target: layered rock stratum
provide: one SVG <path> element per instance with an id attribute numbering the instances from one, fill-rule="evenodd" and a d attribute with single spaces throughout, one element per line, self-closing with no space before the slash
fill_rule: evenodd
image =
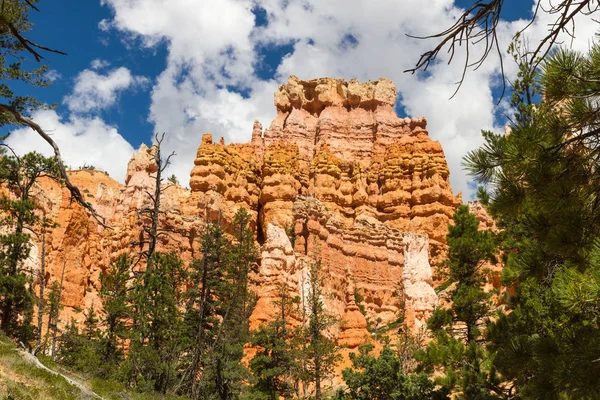
<path id="1" fill-rule="evenodd" d="M 257 120 L 254 124 L 251 141 L 245 144 L 226 144 L 214 141 L 210 134 L 204 135 L 198 149 L 188 189 L 175 185 L 165 189 L 162 200 L 164 227 L 174 232 L 162 238 L 158 250 L 175 250 L 187 261 L 200 256 L 198 238 L 207 220 L 218 221 L 229 228 L 234 214 L 242 206 L 250 211 L 261 254 L 251 279 L 259 300 L 250 322 L 255 326 L 273 317 L 278 284 L 284 283 L 299 296 L 305 294 L 309 263 L 316 258 L 321 260 L 324 275 L 324 300 L 327 310 L 340 321 L 330 332 L 340 344 L 353 348 L 370 339 L 367 327 L 401 321 L 414 330 L 422 327 L 438 300 L 434 290 L 435 265 L 443 255 L 448 222 L 461 199 L 453 195 L 449 182 L 449 171 L 441 145 L 428 136 L 425 118 L 399 118 L 394 111 L 396 88 L 390 80 L 381 79 L 364 83 L 330 78 L 302 80 L 292 76 L 275 94 L 276 117 L 265 131 Z M 71 171 L 70 177 L 100 214 L 104 216 L 110 229 L 103 227 L 79 206 L 71 202 L 67 191 L 52 181 L 43 181 L 38 196 L 45 214 L 61 225 L 48 232 L 46 281 L 49 286 L 65 270 L 63 302 L 70 316 L 83 320 L 81 310 L 99 304 L 100 276 L 119 254 L 139 252 L 131 243 L 140 241 L 141 223 L 137 211 L 150 204 L 147 192 L 153 192 L 156 168 L 152 160 L 153 149 L 143 145 L 129 163 L 125 184 L 119 184 L 100 171 Z M 40 265 L 37 248 L 30 263 Z"/>

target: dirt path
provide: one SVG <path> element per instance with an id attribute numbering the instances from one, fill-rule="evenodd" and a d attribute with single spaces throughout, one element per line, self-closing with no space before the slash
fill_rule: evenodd
<path id="1" fill-rule="evenodd" d="M 87 387 L 79 382 L 57 371 L 51 369 L 46 366 L 39 361 L 39 359 L 29 352 L 22 350 L 17 351 L 25 361 L 37 367 L 55 375 L 63 377 L 68 383 L 80 389 L 83 394 L 96 399 L 105 400 L 105 399 L 96 393 L 92 391 Z"/>

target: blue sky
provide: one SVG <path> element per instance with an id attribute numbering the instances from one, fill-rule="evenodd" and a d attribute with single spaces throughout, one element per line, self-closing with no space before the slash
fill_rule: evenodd
<path id="1" fill-rule="evenodd" d="M 255 117 L 267 128 L 275 114 L 272 99 L 273 92 L 292 73 L 304 79 L 331 76 L 365 80 L 386 77 L 394 80 L 399 92 L 397 113 L 412 116 L 426 116 L 431 137 L 442 142 L 450 166 L 452 187 L 470 197 L 473 189 L 460 165 L 461 156 L 481 143 L 480 129 L 503 130 L 505 103 L 497 107 L 499 64 L 492 59 L 476 72 L 471 72 L 459 95 L 449 100 L 460 72 L 459 62 L 448 67 L 442 62 L 433 66 L 428 74 L 403 74 L 432 43 L 406 38 L 406 33 L 424 35 L 448 26 L 471 0 L 432 0 L 426 8 L 421 0 L 199 0 L 62 0 L 59 7 L 48 0 L 39 2 L 40 12 L 31 12 L 34 28 L 30 35 L 32 40 L 67 52 L 68 56 L 45 54 L 55 79 L 52 87 L 32 91 L 40 100 L 59 105 L 57 110 L 33 114 L 34 118 L 55 135 L 69 165 L 76 166 L 88 163 L 109 171 L 115 179 L 123 181 L 127 161 L 142 142 L 149 144 L 154 131 L 168 131 L 167 149 L 179 153 L 171 169 L 183 184 L 187 182 L 201 134 L 209 131 L 230 141 L 242 142 L 249 139 Z M 532 13 L 533 0 L 506 0 L 503 26 L 500 31 L 501 46 L 505 49 L 514 33 Z M 41 148 L 42 143 L 24 129 L 11 136 L 10 143 L 21 152 Z M 585 49 L 597 27 L 583 23 L 575 48 Z M 530 29 L 532 41 L 544 34 L 548 21 L 541 20 Z M 509 77 L 514 76 L 515 67 L 508 64 L 506 71 Z"/>

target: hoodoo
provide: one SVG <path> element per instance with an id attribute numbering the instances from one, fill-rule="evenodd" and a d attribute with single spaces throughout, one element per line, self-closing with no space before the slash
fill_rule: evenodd
<path id="1" fill-rule="evenodd" d="M 199 256 L 198 236 L 207 220 L 219 220 L 228 227 L 237 209 L 245 206 L 252 215 L 261 256 L 251 278 L 259 300 L 250 321 L 254 327 L 273 316 L 278 284 L 283 283 L 300 296 L 305 290 L 310 259 L 319 258 L 323 264 L 325 307 L 342 322 L 330 330 L 341 344 L 356 348 L 368 335 L 367 320 L 384 324 L 403 318 L 408 326 L 416 329 L 423 325 L 436 303 L 431 265 L 439 260 L 444 250 L 448 223 L 461 198 L 453 196 L 449 183 L 449 171 L 441 145 L 428 137 L 425 118 L 399 118 L 394 111 L 396 88 L 390 80 L 382 79 L 365 83 L 328 78 L 301 80 L 293 76 L 275 94 L 276 117 L 265 131 L 257 120 L 252 128 L 252 140 L 245 144 L 226 144 L 214 141 L 210 134 L 204 135 L 198 149 L 188 189 L 177 186 L 166 189 L 162 202 L 164 212 L 163 225 L 174 232 L 158 243 L 160 250 L 176 250 L 185 261 Z M 47 257 L 49 281 L 59 278 L 65 266 L 64 302 L 76 320 L 84 317 L 75 311 L 98 303 L 99 277 L 113 259 L 123 252 L 135 253 L 139 250 L 131 246 L 141 234 L 137 211 L 149 202 L 146 192 L 152 189 L 154 168 L 150 148 L 143 146 L 130 162 L 125 185 L 120 185 L 99 171 L 71 171 L 72 179 L 102 215 L 111 229 L 105 229 L 68 199 L 68 193 L 53 182 L 43 181 L 38 195 L 47 215 L 57 220 L 61 226 L 51 229 Z M 355 298 L 362 298 L 360 309 Z"/>

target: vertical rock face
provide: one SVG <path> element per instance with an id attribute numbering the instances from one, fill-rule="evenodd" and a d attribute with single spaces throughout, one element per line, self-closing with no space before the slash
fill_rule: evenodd
<path id="1" fill-rule="evenodd" d="M 453 196 L 449 183 L 449 172 L 441 145 L 429 139 L 424 118 L 397 118 L 393 108 L 397 93 L 393 83 L 386 79 L 366 83 L 327 78 L 304 81 L 292 76 L 275 94 L 276 117 L 264 132 L 261 124 L 255 121 L 250 144 L 214 143 L 211 134 L 204 135 L 198 150 L 188 189 L 176 186 L 166 189 L 163 196 L 164 225 L 177 231 L 159 243 L 159 250 L 175 249 L 187 262 L 198 255 L 197 238 L 207 220 L 220 221 L 228 230 L 234 214 L 241 206 L 249 210 L 261 249 L 260 258 L 252 279 L 259 299 L 251 320 L 253 327 L 273 317 L 278 285 L 283 284 L 298 295 L 305 295 L 309 266 L 313 259 L 321 259 L 324 277 L 324 300 L 327 308 L 340 322 L 329 333 L 351 348 L 370 338 L 368 327 L 403 320 L 415 330 L 422 326 L 436 303 L 430 264 L 437 262 L 444 250 L 447 225 L 460 198 Z M 49 283 L 60 278 L 62 266 L 66 266 L 65 305 L 84 307 L 98 301 L 99 277 L 119 254 L 139 252 L 131 243 L 139 240 L 141 222 L 136 211 L 150 203 L 145 191 L 153 188 L 156 169 L 152 161 L 153 149 L 143 146 L 129 164 L 125 186 L 119 185 L 101 172 L 83 171 L 71 173 L 74 181 L 87 193 L 88 199 L 106 218 L 111 229 L 104 229 L 69 200 L 66 192 L 52 182 L 42 182 L 41 202 L 47 215 L 58 219 L 61 225 L 50 232 Z"/>

